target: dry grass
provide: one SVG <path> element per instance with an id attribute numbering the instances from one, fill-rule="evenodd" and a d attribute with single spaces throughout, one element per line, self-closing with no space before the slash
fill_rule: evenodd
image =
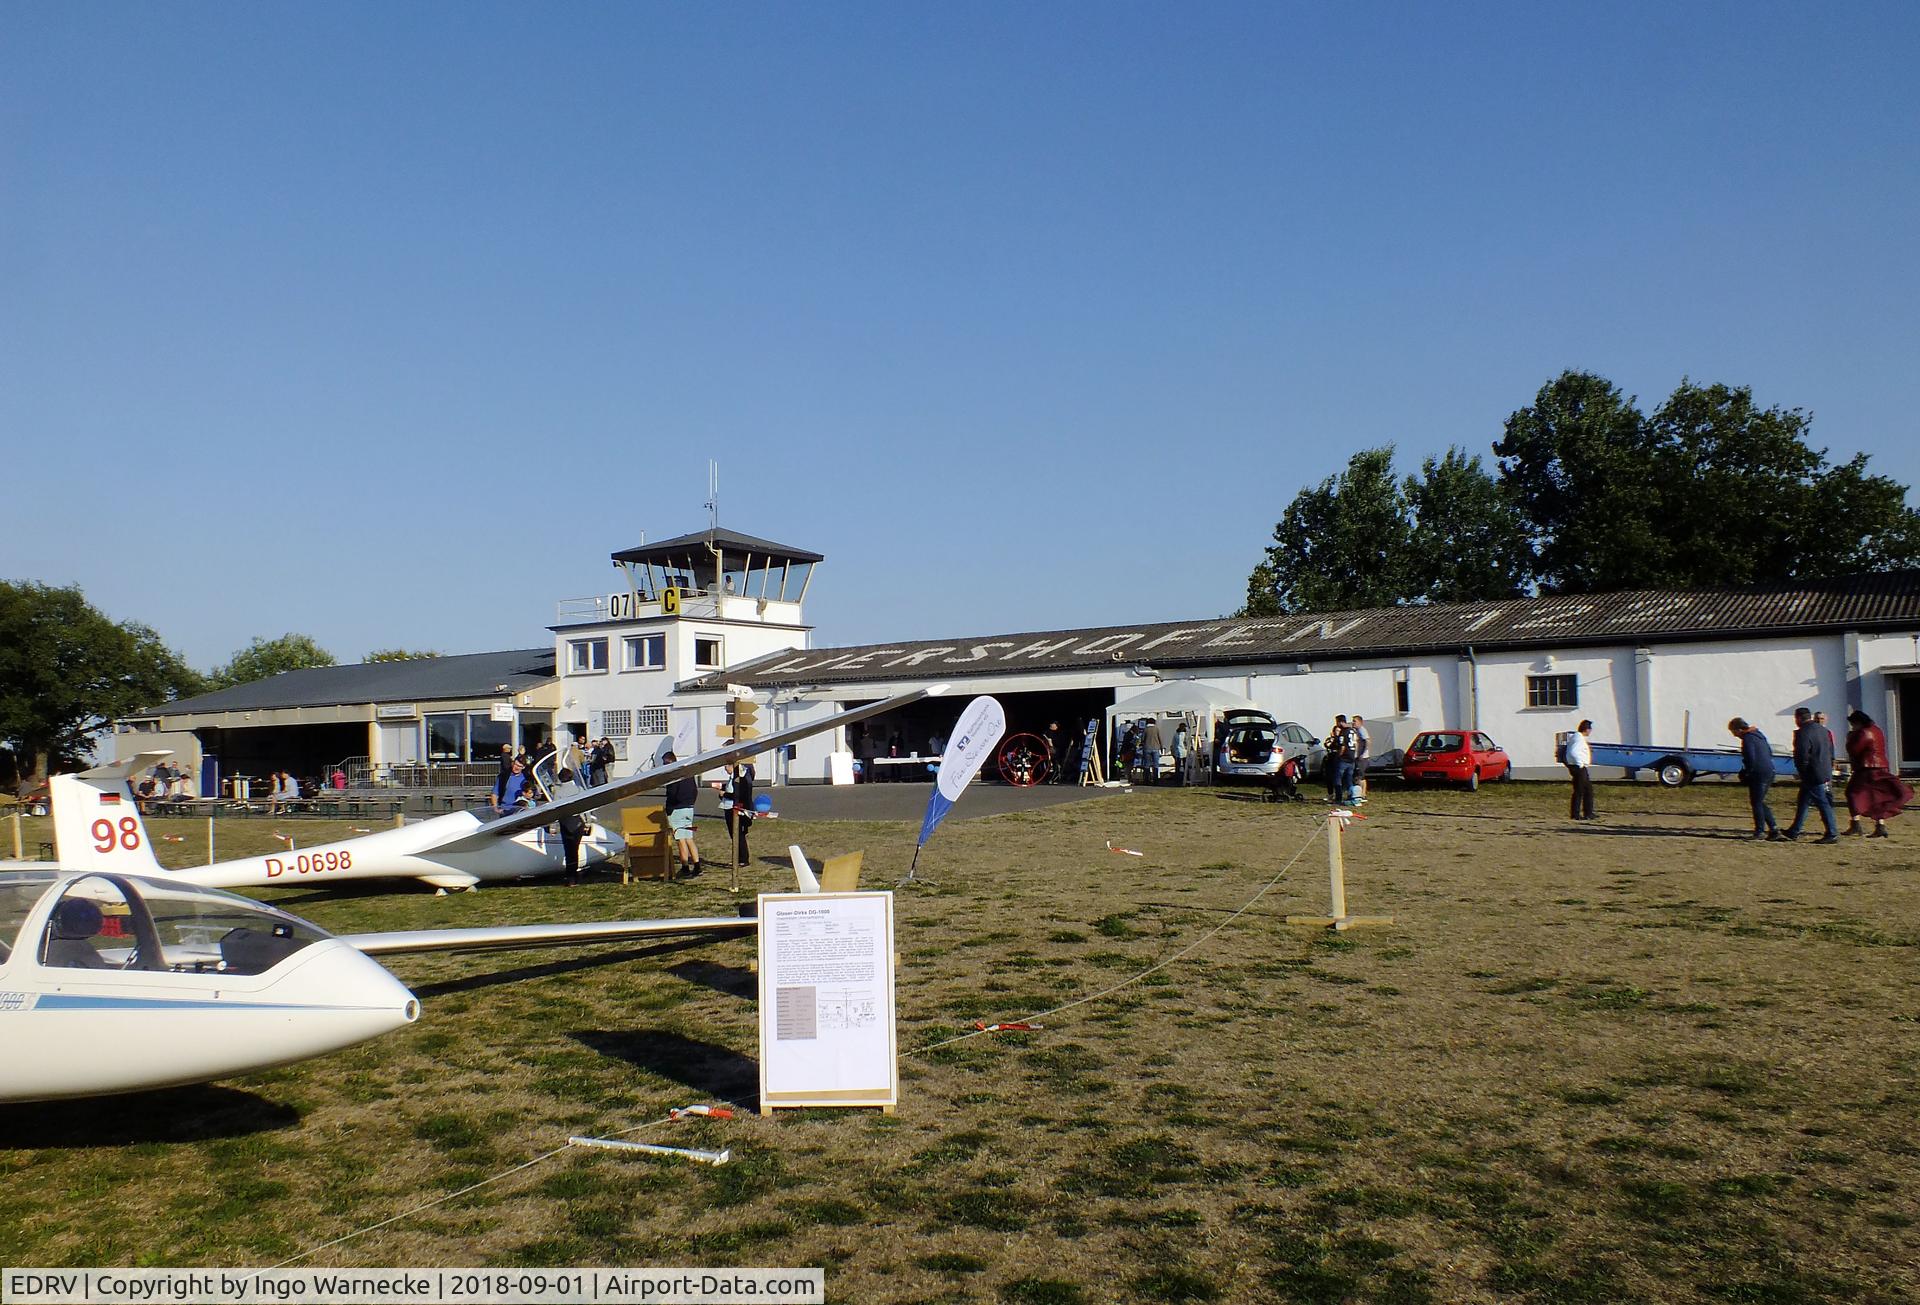
<path id="1" fill-rule="evenodd" d="M 1313 835 L 1322 806 L 1266 807 L 1225 791 L 1152 791 L 944 827 L 920 866 L 939 886 L 900 894 L 902 1105 L 898 1114 L 820 1112 L 665 1126 L 640 1136 L 733 1147 L 736 1163 L 714 1170 L 575 1151 L 314 1257 L 333 1264 L 826 1264 L 831 1298 L 844 1301 L 1892 1301 L 1916 1298 L 1916 935 L 1920 890 L 1907 842 L 1783 847 L 1739 842 L 1744 806 L 1736 789 L 1602 788 L 1603 825 L 1567 824 L 1562 788 L 1508 785 L 1479 794 L 1381 791 L 1347 841 L 1352 910 L 1395 915 L 1395 927 L 1332 936 L 1284 925 L 1286 912 L 1325 910 L 1325 854 L 1317 842 L 1269 894 L 1185 960 L 1022 1034 L 981 1037 L 927 1051 L 976 1019 L 1016 1019 L 1110 987 L 1187 945 L 1243 904 Z M 757 1080 L 749 943 L 601 955 L 395 959 L 428 1008 L 420 1025 L 334 1057 L 219 1086 L 117 1101 L 0 1109 L 0 1261 L 11 1263 L 272 1263 L 479 1180 L 586 1132 L 622 1129 L 699 1099 L 750 1098 Z M 441 899 L 410 890 L 281 894 L 282 903 L 335 929 L 720 911 L 728 899 L 712 875 L 695 886 L 512 887 Z M 870 884 L 892 883 L 911 855 L 911 825 L 818 824 L 776 831 L 822 855 L 864 846 Z M 223 855 L 267 832 L 222 828 Z M 758 887 L 786 887 L 770 864 Z"/>

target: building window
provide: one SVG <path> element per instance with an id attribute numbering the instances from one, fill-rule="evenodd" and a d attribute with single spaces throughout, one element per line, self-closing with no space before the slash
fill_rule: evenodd
<path id="1" fill-rule="evenodd" d="M 427 760 L 434 762 L 458 762 L 464 759 L 463 727 L 465 723 L 464 717 L 461 713 L 428 714 L 425 719 L 427 742 Z"/>
<path id="2" fill-rule="evenodd" d="M 722 640 L 719 636 L 697 636 L 694 640 L 694 656 L 695 668 L 705 670 L 720 669 L 724 666 Z"/>
<path id="3" fill-rule="evenodd" d="M 628 736 L 632 731 L 632 711 L 624 709 L 603 710 L 601 724 L 602 736 L 610 739 Z"/>
<path id="4" fill-rule="evenodd" d="M 623 639 L 625 670 L 661 669 L 666 665 L 666 639 L 664 633 L 651 635 L 629 636 Z"/>
<path id="5" fill-rule="evenodd" d="M 1571 674 L 1559 675 L 1529 676 L 1527 680 L 1527 708 L 1574 708 L 1578 706 L 1577 677 Z"/>
<path id="6" fill-rule="evenodd" d="M 643 735 L 663 735 L 669 733 L 669 719 L 668 708 L 664 706 L 639 708 L 636 712 L 633 733 Z"/>
<path id="7" fill-rule="evenodd" d="M 1401 679 L 1395 682 L 1395 714 L 1404 715 L 1410 714 L 1410 686 L 1407 680 Z"/>
<path id="8" fill-rule="evenodd" d="M 504 745 L 511 745 L 514 722 L 493 720 L 490 712 L 469 712 L 468 717 L 468 760 L 478 762 L 497 760 Z"/>
<path id="9" fill-rule="evenodd" d="M 573 640 L 569 642 L 569 671 L 574 674 L 600 672 L 608 670 L 608 640 L 604 638 Z"/>

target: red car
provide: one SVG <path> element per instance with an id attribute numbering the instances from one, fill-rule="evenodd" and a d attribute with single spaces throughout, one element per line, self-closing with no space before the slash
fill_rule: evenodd
<path id="1" fill-rule="evenodd" d="M 1511 763 L 1507 754 L 1484 733 L 1473 731 L 1445 730 L 1421 732 L 1404 753 L 1403 776 L 1407 781 L 1434 781 L 1463 784 L 1476 791 L 1483 780 L 1502 780 L 1510 777 Z"/>

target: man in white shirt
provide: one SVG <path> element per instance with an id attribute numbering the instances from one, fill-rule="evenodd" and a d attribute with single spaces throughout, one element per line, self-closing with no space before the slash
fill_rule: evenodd
<path id="1" fill-rule="evenodd" d="M 1570 818 L 1577 821 L 1596 820 L 1594 792 L 1590 773 L 1591 753 L 1588 737 L 1592 727 L 1591 720 L 1582 720 L 1575 731 L 1567 736 L 1564 753 L 1564 762 L 1572 779 L 1572 791 L 1570 805 Z"/>

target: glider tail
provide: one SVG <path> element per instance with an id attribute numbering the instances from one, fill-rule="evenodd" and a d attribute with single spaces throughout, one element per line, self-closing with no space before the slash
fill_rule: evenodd
<path id="1" fill-rule="evenodd" d="M 144 753 L 74 774 L 52 776 L 50 786 L 57 858 L 67 868 L 147 875 L 163 873 L 153 853 L 150 838 L 130 786 L 129 777 L 158 763 L 171 752 Z"/>

